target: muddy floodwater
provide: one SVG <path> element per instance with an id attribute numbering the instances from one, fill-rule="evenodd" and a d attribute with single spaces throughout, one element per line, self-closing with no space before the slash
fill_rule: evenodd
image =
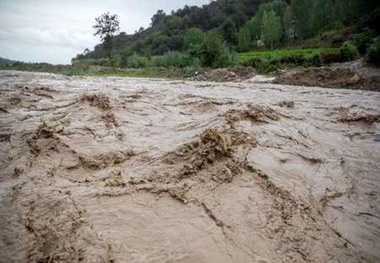
<path id="1" fill-rule="evenodd" d="M 267 84 L 248 81 L 237 83 L 221 83 L 100 77 L 67 77 L 58 75 L 0 71 L 0 262 L 198 262 L 261 262 L 380 262 L 380 92 Z"/>

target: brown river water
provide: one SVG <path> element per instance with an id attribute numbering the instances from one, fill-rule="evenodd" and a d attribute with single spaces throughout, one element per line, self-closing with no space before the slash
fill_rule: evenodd
<path id="1" fill-rule="evenodd" d="M 9 71 L 0 71 L 0 262 L 244 262 L 380 262 L 380 93 L 367 91 L 267 84 L 248 81 L 237 83 L 221 83 L 102 77 L 77 77 Z"/>

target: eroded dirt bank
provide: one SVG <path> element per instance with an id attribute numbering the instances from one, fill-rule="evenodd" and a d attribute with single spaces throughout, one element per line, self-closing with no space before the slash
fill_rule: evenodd
<path id="1" fill-rule="evenodd" d="M 237 83 L 200 83 L 175 81 L 110 78 L 74 78 L 54 75 L 2 71 L 0 78 L 0 262 L 380 262 L 380 93 L 365 91 L 323 89 L 269 84 Z"/>
<path id="2" fill-rule="evenodd" d="M 277 84 L 308 86 L 312 86 L 334 88 L 361 89 L 360 90 L 380 91 L 380 68 L 371 67 L 366 65 L 362 60 L 357 60 L 355 61 L 335 64 L 325 67 L 311 68 L 294 71 L 285 72 L 280 72 L 275 78 L 273 82 Z"/>

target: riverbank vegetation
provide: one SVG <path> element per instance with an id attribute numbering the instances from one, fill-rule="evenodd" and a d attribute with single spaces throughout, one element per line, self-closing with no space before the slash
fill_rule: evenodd
<path id="1" fill-rule="evenodd" d="M 328 65 L 332 63 L 344 62 L 362 58 L 372 66 L 380 66 L 380 42 L 378 25 L 380 21 L 380 5 L 374 0 L 274 0 L 270 1 L 252 0 L 217 0 L 201 7 L 187 6 L 167 14 L 160 9 L 152 16 L 150 27 L 141 28 L 132 34 L 119 31 L 119 24 L 117 16 L 106 13 L 96 19 L 95 34 L 100 36 L 101 42 L 91 50 L 87 49 L 73 58 L 71 66 L 49 66 L 45 63 L 31 64 L 23 63 L 3 64 L 3 68 L 12 69 L 55 72 L 71 75 L 105 74 L 104 72 L 127 75 L 158 76 L 164 72 L 163 68 L 177 68 L 182 76 L 192 75 L 202 68 L 220 68 L 240 66 L 252 67 L 259 73 L 270 73 L 280 69 Z"/>
<path id="2" fill-rule="evenodd" d="M 218 68 L 237 65 L 250 65 L 266 63 L 272 64 L 274 70 L 280 64 L 305 66 L 352 60 L 362 56 L 366 57 L 369 50 L 376 54 L 379 31 L 376 26 L 380 20 L 380 8 L 377 1 L 347 0 L 275 0 L 271 1 L 249 0 L 217 0 L 201 7 L 187 6 L 167 14 L 160 9 L 154 14 L 148 29 L 141 28 L 133 34 L 111 32 L 106 40 L 95 46 L 92 51 L 87 50 L 73 59 L 73 63 L 81 63 L 126 68 L 174 67 L 182 68 L 191 67 L 195 68 L 202 67 Z"/>

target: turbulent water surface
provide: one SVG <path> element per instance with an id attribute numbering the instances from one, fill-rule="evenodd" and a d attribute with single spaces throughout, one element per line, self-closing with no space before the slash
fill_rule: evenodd
<path id="1" fill-rule="evenodd" d="M 57 75 L 1 71 L 0 79 L 0 262 L 380 262 L 380 93 L 354 90 L 317 88 L 243 82 L 239 83 L 218 83 L 118 78 L 66 77 Z"/>

